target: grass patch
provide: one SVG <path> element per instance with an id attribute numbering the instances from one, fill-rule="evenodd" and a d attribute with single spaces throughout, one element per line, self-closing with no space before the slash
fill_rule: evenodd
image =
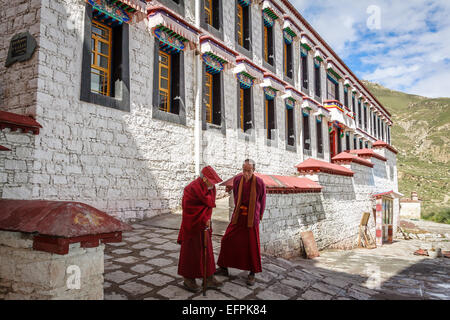
<path id="1" fill-rule="evenodd" d="M 439 210 L 434 210 L 429 212 L 425 212 L 422 214 L 422 218 L 426 220 L 427 220 L 440 223 L 450 224 L 450 208 L 447 208 Z"/>

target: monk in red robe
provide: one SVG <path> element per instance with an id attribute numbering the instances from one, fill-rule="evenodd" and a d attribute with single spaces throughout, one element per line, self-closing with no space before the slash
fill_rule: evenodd
<path id="1" fill-rule="evenodd" d="M 228 267 L 250 271 L 247 280 L 247 285 L 254 285 L 255 281 L 255 273 L 262 272 L 261 263 L 259 229 L 259 223 L 263 216 L 266 198 L 266 188 L 263 180 L 254 175 L 255 167 L 254 160 L 246 159 L 243 165 L 243 174 L 235 177 L 233 181 L 233 191 L 235 207 L 230 223 L 221 242 L 221 249 L 218 260 L 219 270 L 215 273 L 228 276 Z"/>
<path id="2" fill-rule="evenodd" d="M 178 269 L 178 274 L 184 277 L 184 287 L 191 292 L 198 292 L 202 289 L 196 283 L 196 278 L 203 278 L 205 261 L 204 250 L 204 243 L 205 229 L 208 228 L 206 261 L 207 288 L 218 289 L 222 284 L 213 277 L 216 270 L 212 245 L 211 234 L 212 236 L 211 219 L 212 211 L 215 206 L 216 193 L 215 184 L 222 181 L 212 167 L 208 166 L 201 171 L 201 176 L 185 187 L 182 200 L 182 221 L 177 242 L 181 245 Z"/>

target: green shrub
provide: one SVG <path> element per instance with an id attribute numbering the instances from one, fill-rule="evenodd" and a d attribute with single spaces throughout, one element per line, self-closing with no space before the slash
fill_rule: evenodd
<path id="1" fill-rule="evenodd" d="M 432 211 L 423 214 L 423 219 L 433 221 L 439 223 L 441 223 L 450 224 L 450 208 L 446 208 L 438 211 Z"/>

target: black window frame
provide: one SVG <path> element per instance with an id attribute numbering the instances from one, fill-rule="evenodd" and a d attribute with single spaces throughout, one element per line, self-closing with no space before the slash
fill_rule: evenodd
<path id="1" fill-rule="evenodd" d="M 285 123 L 286 131 L 285 129 L 286 137 L 286 150 L 296 152 L 296 144 L 295 123 L 295 107 L 291 109 L 288 109 L 285 104 L 284 109 L 285 107 L 285 115 L 286 119 Z M 293 138 L 290 138 L 292 134 Z M 290 143 L 292 140 L 292 144 Z"/>
<path id="2" fill-rule="evenodd" d="M 310 116 L 309 112 L 306 112 L 302 111 L 302 119 L 303 139 L 303 153 L 309 155 L 311 155 L 311 151 L 312 147 L 311 138 L 310 118 Z M 309 143 L 306 142 L 307 139 L 309 139 Z"/>
<path id="3" fill-rule="evenodd" d="M 293 82 L 295 73 L 294 70 L 294 60 L 293 43 L 289 44 L 286 43 L 284 39 L 283 40 L 283 77 L 285 81 Z M 288 61 L 285 61 L 285 57 L 286 59 Z M 285 71 L 285 67 L 286 65 L 286 69 Z"/>
<path id="4" fill-rule="evenodd" d="M 309 93 L 307 92 L 309 89 L 309 79 L 308 60 L 308 52 L 305 56 L 301 54 L 300 53 L 301 72 L 301 88 L 302 92 Z"/>
<path id="5" fill-rule="evenodd" d="M 184 17 L 185 15 L 185 5 L 184 0 L 159 0 L 160 3 L 179 14 Z"/>
<path id="6" fill-rule="evenodd" d="M 249 58 L 253 60 L 252 52 L 253 54 L 252 35 L 252 23 L 251 4 L 247 6 L 243 7 L 243 16 L 244 14 L 243 20 L 244 24 L 243 28 L 244 32 L 243 38 L 244 44 L 243 46 L 240 45 L 238 39 L 238 27 L 237 18 L 238 2 L 239 1 L 235 0 L 235 45 L 236 51 L 243 54 Z"/>
<path id="7" fill-rule="evenodd" d="M 173 55 L 177 54 L 179 59 L 178 64 L 178 76 L 171 76 L 171 98 L 173 104 L 174 97 L 174 91 L 172 88 L 176 87 L 178 91 L 182 104 L 179 99 L 175 102 L 178 109 L 178 114 L 163 111 L 159 109 L 159 53 L 160 47 L 158 39 L 154 38 L 154 42 L 153 83 L 152 115 L 154 119 L 170 122 L 183 125 L 186 125 L 186 121 L 185 80 L 185 73 L 184 52 L 182 51 L 172 54 Z M 175 71 L 172 63 L 171 70 L 172 75 Z M 176 84 L 172 82 L 175 78 L 180 83 Z"/>
<path id="8" fill-rule="evenodd" d="M 214 20 L 213 25 L 207 24 L 205 20 L 205 12 L 204 8 L 205 4 L 205 0 L 201 0 L 201 8 L 202 8 L 200 16 L 200 26 L 222 40 L 223 40 L 224 36 L 223 19 L 223 9 L 222 0 L 212 0 L 213 4 L 213 18 Z"/>
<path id="9" fill-rule="evenodd" d="M 268 102 L 268 106 L 269 110 L 272 105 L 273 116 L 272 114 L 273 118 L 270 122 L 270 113 L 268 110 L 267 115 L 264 109 L 264 125 L 265 124 L 264 128 L 266 132 L 265 137 L 266 141 L 270 141 L 270 145 L 272 145 L 275 141 L 276 143 L 276 133 L 275 135 L 274 133 L 272 137 L 272 132 L 270 134 L 270 139 L 268 136 L 269 133 L 268 128 L 269 124 L 272 123 L 274 127 L 270 129 L 275 130 L 277 129 L 277 121 L 276 98 L 272 100 L 270 100 L 266 99 L 265 94 L 263 98 L 264 104 L 264 108 L 265 108 L 266 101 Z"/>
<path id="10" fill-rule="evenodd" d="M 220 130 L 226 136 L 226 123 L 225 112 L 224 89 L 224 76 L 222 71 L 213 75 L 213 115 L 213 119 L 217 119 L 220 118 L 220 124 L 212 123 L 207 122 L 206 117 L 206 106 L 205 102 L 206 84 L 206 66 L 203 62 L 202 79 L 203 79 L 202 92 L 202 130 Z"/>
<path id="11" fill-rule="evenodd" d="M 236 128 L 237 128 L 240 135 L 244 135 L 246 138 L 250 135 L 254 136 L 255 129 L 256 129 L 255 125 L 254 114 L 254 107 L 253 90 L 253 86 L 249 88 L 245 89 L 244 93 L 248 94 L 247 98 L 248 100 L 250 111 L 247 112 L 250 114 L 251 122 L 251 127 L 244 131 L 246 123 L 245 114 L 245 110 L 244 113 L 244 129 L 241 129 L 240 124 L 241 120 L 240 113 L 240 84 L 238 80 L 237 81 L 237 121 L 238 119 L 237 124 Z M 247 132 L 250 130 L 251 134 Z"/>
<path id="12" fill-rule="evenodd" d="M 361 128 L 362 128 L 362 103 L 361 99 L 358 99 L 358 127 Z"/>
<path id="13" fill-rule="evenodd" d="M 350 150 L 351 149 L 350 140 L 350 135 L 347 131 L 347 133 L 345 133 L 346 149 L 346 150 Z"/>
<path id="14" fill-rule="evenodd" d="M 262 16 L 262 49 L 263 65 L 270 70 L 275 73 L 276 61 L 275 39 L 275 30 L 274 28 L 275 24 L 271 27 L 269 27 L 265 26 L 264 22 L 264 18 Z M 265 55 L 264 51 L 265 39 L 265 35 L 264 28 L 268 28 L 268 35 L 270 30 L 270 35 L 268 47 L 268 61 L 266 61 L 264 57 Z M 270 58 L 271 54 L 274 57 Z M 271 60 L 273 61 L 271 63 L 270 60 Z"/>
<path id="15" fill-rule="evenodd" d="M 314 92 L 316 99 L 320 99 L 322 95 L 321 84 L 321 63 L 319 62 L 318 64 L 314 63 L 314 75 L 315 79 L 314 84 L 315 84 L 315 88 Z"/>
<path id="16" fill-rule="evenodd" d="M 80 100 L 86 102 L 123 111 L 130 112 L 130 77 L 129 54 L 129 26 L 125 23 L 119 26 L 113 27 L 112 42 L 112 63 L 116 66 L 110 70 L 111 91 L 114 85 L 113 80 L 117 77 L 121 82 L 122 91 L 116 95 L 122 99 L 91 92 L 91 57 L 92 45 L 91 40 L 93 13 L 93 7 L 88 3 L 85 4 L 84 27 L 84 35 L 82 57 L 81 79 L 80 92 Z"/>
<path id="17" fill-rule="evenodd" d="M 323 158 L 324 156 L 324 147 L 322 122 L 323 122 L 317 115 L 316 120 L 316 124 L 317 150 L 318 157 Z"/>

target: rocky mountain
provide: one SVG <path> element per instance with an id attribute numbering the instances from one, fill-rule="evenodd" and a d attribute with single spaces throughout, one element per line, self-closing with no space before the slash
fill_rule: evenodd
<path id="1" fill-rule="evenodd" d="M 422 217 L 436 220 L 434 216 L 450 215 L 450 103 L 450 98 L 439 98 L 435 99 L 402 93 L 388 89 L 378 84 L 363 81 L 367 87 L 391 113 L 394 124 L 392 131 L 392 144 L 398 151 L 399 191 L 409 197 L 412 191 L 417 191 L 420 199 L 422 199 Z"/>

